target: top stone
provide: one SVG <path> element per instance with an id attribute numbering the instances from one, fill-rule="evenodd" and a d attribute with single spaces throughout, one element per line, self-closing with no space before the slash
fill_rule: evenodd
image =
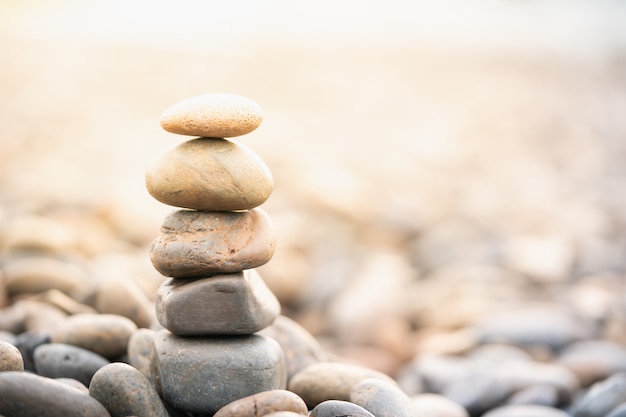
<path id="1" fill-rule="evenodd" d="M 245 97 L 229 94 L 207 94 L 186 99 L 172 106 L 164 111 L 160 119 L 160 124 L 166 131 L 177 134 L 193 136 L 220 138 L 226 138 L 244 135 L 253 131 L 262 123 L 263 113 L 261 107 L 254 101 Z"/>

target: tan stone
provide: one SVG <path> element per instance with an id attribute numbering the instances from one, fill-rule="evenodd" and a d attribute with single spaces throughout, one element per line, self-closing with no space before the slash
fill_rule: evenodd
<path id="1" fill-rule="evenodd" d="M 251 209 L 265 202 L 273 190 L 273 178 L 267 166 L 254 152 L 244 145 L 224 139 L 212 138 L 199 138 L 184 142 L 158 157 L 148 169 L 145 179 L 147 189 L 151 195 L 162 203 L 178 207 L 209 211 L 230 211 Z"/>
<path id="2" fill-rule="evenodd" d="M 150 258 L 155 268 L 163 275 L 176 278 L 195 277 L 237 272 L 247 269 L 251 269 L 264 264 L 270 260 L 275 250 L 275 237 L 271 221 L 264 211 L 258 208 L 249 211 L 231 212 L 204 212 L 185 210 L 176 211 L 166 217 L 161 228 L 161 235 L 154 240 L 150 253 Z"/>
<path id="3" fill-rule="evenodd" d="M 259 126 L 263 119 L 263 113 L 261 107 L 254 101 L 245 97 L 229 94 L 207 94 L 186 99 L 172 106 L 164 111 L 160 119 L 161 126 L 168 132 L 184 135 L 223 138 L 239 136 L 252 132 Z"/>

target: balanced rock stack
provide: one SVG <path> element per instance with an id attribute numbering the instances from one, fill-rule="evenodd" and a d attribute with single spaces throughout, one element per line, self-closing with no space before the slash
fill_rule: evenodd
<path id="1" fill-rule="evenodd" d="M 156 159 L 146 174 L 146 186 L 150 194 L 162 203 L 180 208 L 165 218 L 159 235 L 153 243 L 150 255 L 155 270 L 170 278 L 162 284 L 157 293 L 156 310 L 158 320 L 165 329 L 156 333 L 150 372 L 162 398 L 173 407 L 187 412 L 212 415 L 224 405 L 241 398 L 264 391 L 285 388 L 286 375 L 283 351 L 273 339 L 255 333 L 271 325 L 280 313 L 280 304 L 255 269 L 269 261 L 275 250 L 275 237 L 270 219 L 258 206 L 267 200 L 273 189 L 272 175 L 263 161 L 247 147 L 228 138 L 244 135 L 256 129 L 262 121 L 262 111 L 256 103 L 244 97 L 224 94 L 209 94 L 185 100 L 167 109 L 161 117 L 161 126 L 169 132 L 197 137 L 180 144 Z"/>

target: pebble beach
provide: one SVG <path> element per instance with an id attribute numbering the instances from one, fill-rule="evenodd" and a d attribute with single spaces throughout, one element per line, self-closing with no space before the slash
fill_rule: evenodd
<path id="1" fill-rule="evenodd" d="M 302 10 L 277 2 L 291 23 L 247 1 L 245 10 L 214 8 L 215 17 L 190 16 L 196 2 L 184 2 L 179 13 L 157 4 L 151 13 L 117 4 L 102 6 L 97 17 L 78 2 L 66 0 L 49 4 L 8 2 L 0 6 L 0 43 L 5 51 L 0 72 L 0 255 L 0 416 L 244 416 L 597 417 L 626 415 L 626 149 L 626 34 L 617 22 L 626 10 L 615 1 L 596 6 L 521 5 L 496 8 L 486 0 L 479 4 L 507 28 L 490 23 L 454 26 L 440 6 L 396 4 L 403 17 L 366 1 L 360 9 Z M 212 93 L 225 94 L 205 121 L 198 103 L 174 107 L 186 99 Z M 165 178 L 187 179 L 193 186 L 182 192 Z M 237 174 L 221 189 L 223 170 Z M 206 164 L 203 151 L 225 158 Z M 203 200 L 195 187 L 216 192 Z"/>

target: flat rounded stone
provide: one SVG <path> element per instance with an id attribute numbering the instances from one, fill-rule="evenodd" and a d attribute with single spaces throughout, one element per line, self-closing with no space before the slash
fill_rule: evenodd
<path id="1" fill-rule="evenodd" d="M 109 364 L 103 367 L 94 374 L 89 389 L 89 394 L 103 405 L 113 417 L 135 416 L 140 417 L 170 417 L 153 385 L 136 369 L 127 364 L 119 362 Z"/>
<path id="2" fill-rule="evenodd" d="M 301 415 L 308 415 L 308 408 L 302 399 L 292 392 L 285 390 L 270 390 L 239 399 L 221 408 L 213 417 L 253 417 L 264 416 L 268 414 L 281 411 L 285 412 L 289 411 Z"/>
<path id="3" fill-rule="evenodd" d="M 256 271 L 252 269 L 236 273 L 189 280 L 183 279 L 170 279 L 162 284 L 158 290 L 155 305 L 158 322 L 174 334 L 187 336 L 252 334 L 270 325 L 280 313 L 280 304 Z"/>
<path id="4" fill-rule="evenodd" d="M 415 414 L 415 409 L 410 397 L 405 393 L 396 385 L 380 379 L 366 379 L 352 386 L 350 394 L 350 402 L 359 405 L 377 417 L 413 417 Z"/>
<path id="5" fill-rule="evenodd" d="M 11 371 L 24 371 L 24 362 L 21 354 L 18 348 L 12 344 L 4 341 L 0 340 L 0 372 Z"/>
<path id="6" fill-rule="evenodd" d="M 268 262 L 275 252 L 276 239 L 272 223 L 269 217 L 262 209 L 257 209 L 235 212 L 204 212 L 188 210 L 175 211 L 166 217 L 161 227 L 161 234 L 153 241 L 150 252 L 150 258 L 155 269 L 165 276 L 177 278 L 205 277 L 211 275 L 237 272 L 258 267 Z"/>
<path id="7" fill-rule="evenodd" d="M 280 389 L 285 389 L 286 379 L 283 354 L 278 343 L 268 337 L 257 335 L 209 337 L 182 337 L 174 335 L 165 329 L 156 333 L 154 343 L 154 352 L 151 363 L 151 371 L 154 383 L 163 400 L 174 407 L 188 412 L 212 415 L 227 404 L 245 397 L 265 391 Z"/>
<path id="8" fill-rule="evenodd" d="M 142 328 L 138 328 L 130 337 L 127 350 L 128 359 L 128 363 L 138 370 L 150 381 L 152 377 L 150 371 L 150 363 L 153 350 L 154 339 L 155 331 L 150 329 Z"/>
<path id="9" fill-rule="evenodd" d="M 52 331 L 51 338 L 52 343 L 64 343 L 78 346 L 96 353 L 103 356 L 108 359 L 114 359 L 126 354 L 129 339 L 132 334 L 137 328 L 134 322 L 127 318 L 122 316 L 110 314 L 77 314 L 66 318 L 57 328 Z"/>
<path id="10" fill-rule="evenodd" d="M 370 378 L 377 378 L 396 385 L 395 381 L 385 374 L 362 366 L 337 362 L 323 362 L 311 365 L 303 369 L 291 378 L 289 382 L 288 389 L 303 398 L 309 408 L 313 408 L 320 403 L 327 400 L 336 400 L 349 401 L 352 387 L 363 380 Z"/>
<path id="11" fill-rule="evenodd" d="M 33 355 L 35 370 L 39 375 L 54 378 L 73 378 L 88 386 L 94 373 L 110 362 L 102 356 L 85 349 L 76 346 L 58 343 L 41 344 L 36 348 Z"/>
<path id="12" fill-rule="evenodd" d="M 55 417 L 111 417 L 106 408 L 95 399 L 75 388 L 53 379 L 25 372 L 1 372 L 0 377 L 0 414 L 6 416 Z"/>
<path id="13" fill-rule="evenodd" d="M 161 116 L 160 121 L 162 128 L 169 132 L 184 135 L 223 138 L 239 136 L 252 132 L 260 125 L 263 119 L 263 113 L 261 107 L 251 99 L 233 94 L 218 94 L 207 94 L 189 98 L 175 104 L 164 111 Z"/>
<path id="14" fill-rule="evenodd" d="M 312 409 L 309 415 L 311 417 L 342 417 L 346 416 L 353 417 L 374 417 L 374 415 L 360 406 L 347 401 L 339 400 L 327 400 L 320 403 Z"/>
<path id="15" fill-rule="evenodd" d="M 247 210 L 259 206 L 268 199 L 273 189 L 273 178 L 269 169 L 260 157 L 246 146 L 229 140 L 216 138 L 199 138 L 184 142 L 156 158 L 147 171 L 145 181 L 148 192 L 157 200 L 171 206 L 207 211 L 228 211 Z"/>

